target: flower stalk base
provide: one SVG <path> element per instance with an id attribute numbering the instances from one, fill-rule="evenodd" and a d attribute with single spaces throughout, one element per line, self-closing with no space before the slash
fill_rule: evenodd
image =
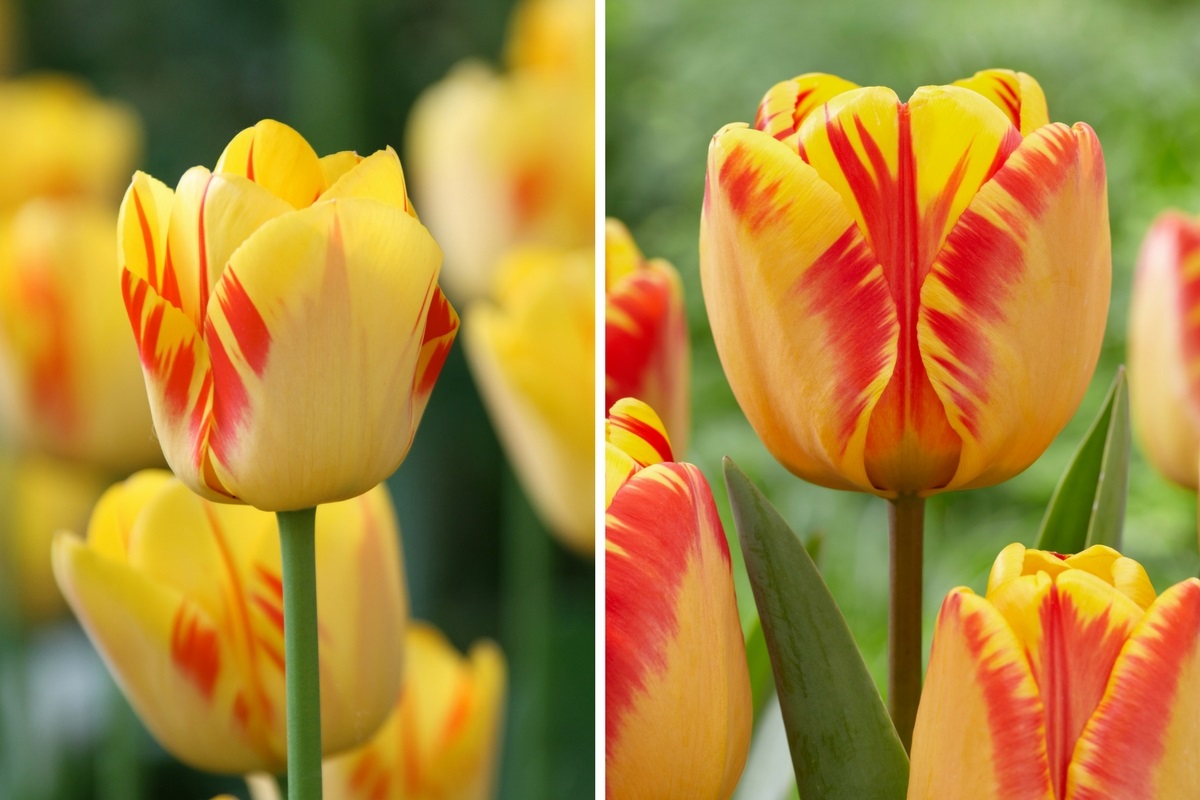
<path id="1" fill-rule="evenodd" d="M 910 750 L 922 684 L 922 586 L 924 509 L 925 499 L 914 495 L 903 495 L 888 501 L 890 575 L 888 673 L 888 707 L 893 723 L 906 751 Z"/>

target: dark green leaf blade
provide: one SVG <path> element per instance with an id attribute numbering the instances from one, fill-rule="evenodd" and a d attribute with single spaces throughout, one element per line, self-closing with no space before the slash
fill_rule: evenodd
<path id="1" fill-rule="evenodd" d="M 724 469 L 735 524 L 742 547 L 774 673 L 800 796 L 833 800 L 848 800 L 905 798 L 909 763 L 877 690 L 838 607 L 805 548 L 768 501 L 728 457 Z"/>

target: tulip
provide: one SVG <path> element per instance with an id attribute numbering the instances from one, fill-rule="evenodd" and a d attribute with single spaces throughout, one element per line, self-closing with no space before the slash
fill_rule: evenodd
<path id="1" fill-rule="evenodd" d="M 621 397 L 636 397 L 658 410 L 677 452 L 685 452 L 689 425 L 689 347 L 687 322 L 679 273 L 663 259 L 645 260 L 623 223 L 610 218 L 606 224 L 606 281 L 605 408 L 610 408 Z"/>
<path id="2" fill-rule="evenodd" d="M 147 174 L 136 173 L 122 204 L 119 225 L 122 291 L 141 357 L 155 428 L 170 467 L 189 487 L 210 499 L 248 503 L 264 510 L 292 510 L 358 496 L 391 474 L 405 457 L 459 322 L 437 284 L 441 253 L 408 201 L 400 162 L 391 148 L 364 158 L 347 151 L 319 159 L 305 140 L 289 127 L 267 119 L 235 136 L 212 171 L 196 166 L 184 174 L 174 192 Z"/>
<path id="3" fill-rule="evenodd" d="M 500 649 L 489 640 L 476 643 L 465 660 L 435 627 L 414 621 L 405 636 L 407 657 L 405 682 L 390 716 L 372 739 L 362 747 L 325 762 L 322 774 L 326 800 L 486 800 L 494 796 L 493 786 L 505 695 L 505 661 Z"/>
<path id="4" fill-rule="evenodd" d="M 444 80 L 429 89 L 414 106 L 408 127 L 409 155 L 415 196 L 420 200 L 428 226 L 446 251 L 445 283 L 452 297 L 465 302 L 485 296 L 500 261 L 509 250 L 519 246 L 542 245 L 568 248 L 592 246 L 595 227 L 594 172 L 594 4 L 585 0 L 527 0 L 516 8 L 509 45 L 510 69 L 501 73 L 473 60 L 457 65 Z"/>
<path id="5" fill-rule="evenodd" d="M 115 213 L 102 203 L 84 198 L 42 199 L 27 201 L 16 214 L 0 222 L 0 386 L 0 426 L 4 437 L 20 446 L 121 473 L 162 462 L 162 453 L 155 436 L 136 350 L 129 340 L 122 301 L 113 286 Z"/>
<path id="6" fill-rule="evenodd" d="M 747 759 L 753 715 L 747 662 L 734 591 L 729 550 L 709 485 L 696 466 L 673 462 L 667 432 L 655 413 L 640 400 L 622 399 L 612 409 L 607 423 L 605 632 L 606 684 L 606 779 L 608 798 L 730 798 Z"/>
<path id="7" fill-rule="evenodd" d="M 221 773 L 280 772 L 286 761 L 284 654 L 279 541 L 275 515 L 244 506 L 211 503 L 199 497 L 167 472 L 144 471 L 108 490 L 94 510 L 85 542 L 66 532 L 56 535 L 52 552 L 55 577 L 69 604 L 137 713 L 163 747 L 194 768 Z M 318 508 L 315 538 L 320 639 L 321 731 L 327 756 L 352 748 L 368 738 L 387 716 L 399 688 L 404 652 L 396 632 L 405 624 L 406 610 L 395 515 L 382 485 L 355 499 Z"/>
<path id="8" fill-rule="evenodd" d="M 589 417 L 594 406 L 594 258 L 592 252 L 533 249 L 514 252 L 502 263 L 496 277 L 493 303 L 479 301 L 466 313 L 466 355 L 494 425 L 521 482 L 543 522 L 566 544 L 581 555 L 591 555 L 594 547 L 594 426 Z"/>
<path id="9" fill-rule="evenodd" d="M 0 176 L 0 212 L 10 212 L 27 200 L 38 196 L 65 197 L 82 195 L 107 201 L 116 198 L 140 150 L 140 130 L 136 115 L 122 104 L 98 99 L 76 79 L 58 75 L 42 75 L 0 83 Z"/>
<path id="10" fill-rule="evenodd" d="M 762 101 L 754 127 L 731 124 L 718 131 L 710 146 L 700 245 L 703 292 L 719 357 L 743 411 L 772 454 L 789 470 L 812 483 L 892 497 L 990 485 L 1010 478 L 1032 463 L 1072 416 L 1096 366 L 1108 307 L 1111 269 L 1104 162 L 1098 141 L 1088 125 L 1049 124 L 1042 91 L 1028 75 L 992 69 L 952 86 L 920 87 L 905 104 L 884 87 L 859 88 L 833 75 L 808 74 L 774 86 Z"/>
<path id="11" fill-rule="evenodd" d="M 1135 432 L 1149 461 L 1158 471 L 1177 484 L 1196 490 L 1199 482 L 1198 467 L 1200 456 L 1200 375 L 1194 366 L 1200 351 L 1196 328 L 1196 282 L 1200 260 L 1200 220 L 1170 210 L 1160 215 L 1147 232 L 1138 261 L 1132 296 L 1128 336 L 1128 360 L 1132 413 Z"/>
<path id="12" fill-rule="evenodd" d="M 1069 557 L 1012 544 L 995 561 L 984 598 L 961 586 L 948 593 L 939 615 L 913 741 L 908 798 L 1155 798 L 1160 799 L 1193 797 L 1200 775 L 1200 761 L 1195 744 L 1200 734 L 1200 581 L 1188 578 L 1157 597 L 1141 565 L 1107 547 L 1095 546 Z"/>

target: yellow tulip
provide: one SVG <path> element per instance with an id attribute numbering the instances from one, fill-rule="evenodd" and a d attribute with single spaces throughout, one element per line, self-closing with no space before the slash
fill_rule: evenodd
<path id="1" fill-rule="evenodd" d="M 1190 578 L 1157 596 L 1140 564 L 1102 545 L 1068 557 L 1012 544 L 1000 553 L 993 566 L 985 598 L 962 586 L 951 591 L 941 607 L 913 738 L 908 798 L 1017 798 L 1071 800 L 1191 798 L 1200 780 L 1200 600 L 1200 581 Z"/>
<path id="2" fill-rule="evenodd" d="M 501 265 L 495 282 L 494 303 L 479 301 L 466 313 L 465 351 L 493 423 L 522 484 L 544 523 L 567 545 L 583 556 L 594 553 L 594 448 L 592 415 L 594 406 L 594 256 L 591 251 L 527 250 L 512 253 Z"/>
<path id="3" fill-rule="evenodd" d="M 646 260 L 623 224 L 613 218 L 606 221 L 606 276 L 605 409 L 622 397 L 636 397 L 656 409 L 664 422 L 676 452 L 685 452 L 689 426 L 690 405 L 688 329 L 681 280 L 675 268 L 663 259 Z"/>
<path id="4" fill-rule="evenodd" d="M 445 284 L 453 297 L 467 302 L 486 294 L 499 261 L 512 248 L 525 245 L 588 246 L 594 241 L 594 6 L 585 0 L 530 0 L 517 8 L 509 48 L 511 69 L 501 74 L 472 60 L 456 66 L 444 80 L 429 89 L 414 106 L 407 131 L 414 190 L 431 231 L 446 250 Z"/>
<path id="5" fill-rule="evenodd" d="M 490 640 L 476 643 L 465 660 L 435 627 L 414 621 L 406 633 L 406 674 L 402 690 L 390 716 L 372 739 L 357 750 L 326 761 L 322 770 L 325 800 L 487 800 L 494 797 L 494 779 L 504 705 L 506 670 L 502 652 Z"/>
<path id="6" fill-rule="evenodd" d="M 7 605 L 23 620 L 34 623 L 47 621 L 61 613 L 65 606 L 51 569 L 50 546 L 53 535 L 63 528 L 77 528 L 86 522 L 89 513 L 106 486 L 104 477 L 93 468 L 36 454 L 14 457 L 10 454 L 0 458 L 0 567 L 0 606 Z M 1 617 L 11 609 L 1 609 Z"/>
<path id="7" fill-rule="evenodd" d="M 244 506 L 209 503 L 165 471 L 144 471 L 109 489 L 93 512 L 86 541 L 62 532 L 53 541 L 54 572 L 63 593 L 126 696 L 155 738 L 180 760 L 206 771 L 242 774 L 257 770 L 280 772 L 286 762 L 283 621 L 279 539 L 275 515 Z M 404 652 L 398 632 L 405 625 L 406 607 L 395 517 L 385 487 L 377 487 L 358 498 L 317 508 L 315 537 L 320 641 L 321 724 L 324 752 L 329 756 L 365 742 L 387 716 L 399 688 Z"/>
<path id="8" fill-rule="evenodd" d="M 79 81 L 62 75 L 42 75 L 0 83 L 0 176 L 0 212 L 9 212 L 28 199 L 41 196 L 59 197 L 85 195 L 108 201 L 115 198 L 127 178 L 140 149 L 140 128 L 136 115 L 122 104 L 98 99 Z"/>
<path id="9" fill-rule="evenodd" d="M 1172 211 L 1159 215 L 1147 233 L 1140 252 L 1132 295 L 1128 334 L 1128 360 L 1133 428 L 1149 461 L 1161 473 L 1178 484 L 1195 490 L 1200 482 L 1200 375 L 1195 366 L 1200 356 L 1200 337 L 1195 310 L 1200 300 L 1200 220 Z"/>
<path id="10" fill-rule="evenodd" d="M 209 499 L 246 502 L 264 510 L 292 510 L 358 496 L 391 474 L 404 458 L 457 329 L 459 319 L 436 283 L 442 254 L 409 203 L 400 162 L 391 148 L 364 158 L 347 151 L 319 159 L 305 140 L 290 127 L 268 120 L 236 135 L 212 171 L 196 166 L 185 173 L 174 192 L 147 174 L 136 173 L 122 204 L 119 225 L 122 291 L 139 350 L 156 430 L 169 464 L 187 485 Z"/>
<path id="11" fill-rule="evenodd" d="M 106 205 L 91 199 L 42 199 L 26 202 L 16 214 L 0 221 L 0 386 L 0 425 L 6 438 L 26 447 L 122 473 L 141 467 L 162 464 L 162 454 L 154 432 L 136 349 L 129 340 L 122 301 L 114 288 L 116 214 Z"/>
<path id="12" fill-rule="evenodd" d="M 832 75 L 807 74 L 774 86 L 761 102 L 754 128 L 730 124 L 717 133 L 710 147 L 701 236 L 701 279 L 720 360 L 745 415 L 773 455 L 792 472 L 813 483 L 892 497 L 990 485 L 1011 478 L 1035 460 L 1075 412 L 1097 363 L 1109 301 L 1111 266 L 1104 161 L 1096 134 L 1085 124 L 1050 124 L 1041 88 L 1025 74 L 991 69 L 951 86 L 922 86 L 904 103 L 887 87 L 860 88 Z"/>
<path id="13" fill-rule="evenodd" d="M 606 623 L 606 781 L 609 800 L 629 798 L 729 798 L 738 782 L 748 754 L 753 715 L 748 669 L 734 591 L 729 550 L 709 485 L 695 465 L 673 462 L 667 432 L 655 413 L 640 400 L 624 399 L 614 405 L 607 422 L 605 581 Z"/>

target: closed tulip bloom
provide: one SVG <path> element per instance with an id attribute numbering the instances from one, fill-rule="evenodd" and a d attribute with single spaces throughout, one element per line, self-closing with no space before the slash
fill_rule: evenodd
<path id="1" fill-rule="evenodd" d="M 689 430 L 689 340 L 681 279 L 675 268 L 663 259 L 646 260 L 624 225 L 614 218 L 606 221 L 606 282 L 605 407 L 609 408 L 622 397 L 636 397 L 655 409 L 663 420 L 676 452 L 685 452 Z"/>
<path id="2" fill-rule="evenodd" d="M 1197 488 L 1200 457 L 1200 371 L 1195 367 L 1200 356 L 1200 332 L 1196 309 L 1200 299 L 1200 220 L 1170 210 L 1159 216 L 1151 226 L 1141 247 L 1133 288 L 1128 335 L 1128 360 L 1133 426 L 1144 453 L 1155 468 L 1172 481 L 1193 490 Z"/>
<path id="3" fill-rule="evenodd" d="M 405 635 L 406 669 L 403 687 L 391 715 L 371 740 L 358 749 L 326 761 L 322 770 L 325 800 L 488 800 L 493 797 L 496 761 L 500 746 L 506 679 L 505 657 L 492 641 L 476 642 L 464 659 L 441 633 L 429 624 L 413 622 Z"/>
<path id="4" fill-rule="evenodd" d="M 147 174 L 136 173 L 122 204 L 119 225 L 122 292 L 138 346 L 157 433 L 169 465 L 189 487 L 210 499 L 244 502 L 265 510 L 292 510 L 359 496 L 392 473 L 404 458 L 457 329 L 459 320 L 436 283 L 442 254 L 408 201 L 401 164 L 391 148 L 363 158 L 349 151 L 318 158 L 306 141 L 290 127 L 268 120 L 237 134 L 212 171 L 196 166 L 185 173 L 174 192 Z"/>
<path id="5" fill-rule="evenodd" d="M 695 465 L 673 462 L 667 433 L 654 411 L 640 401 L 624 398 L 611 409 L 607 424 L 605 632 L 606 686 L 606 796 L 612 800 L 631 798 L 727 798 L 732 795 L 747 759 L 753 716 L 747 662 L 734 591 L 729 550 L 708 483 Z"/>
<path id="6" fill-rule="evenodd" d="M 113 287 L 115 213 L 105 204 L 85 198 L 56 199 L 42 198 L 26 202 L 20 210 L 0 224 L 0 436 L 19 446 L 121 473 L 162 463 L 162 452 L 155 436 L 136 348 L 131 344 L 122 300 Z"/>
<path id="7" fill-rule="evenodd" d="M 773 455 L 792 472 L 816 484 L 892 496 L 992 485 L 1016 475 L 1036 459 L 1076 410 L 1097 363 L 1108 306 L 1111 266 L 1104 162 L 1096 134 L 1085 124 L 1049 123 L 1041 87 L 1027 75 L 992 69 L 951 86 L 923 86 L 905 103 L 884 87 L 861 88 L 831 75 L 809 74 L 775 85 L 761 102 L 754 127 L 732 124 L 717 132 L 710 147 L 701 236 L 701 279 L 713 335 L 727 377 L 747 418 Z"/>
<path id="8" fill-rule="evenodd" d="M 522 485 L 543 522 L 569 547 L 581 555 L 594 554 L 594 425 L 591 418 L 594 407 L 594 254 L 589 250 L 526 249 L 514 252 L 503 261 L 496 277 L 493 302 L 479 301 L 467 311 L 465 343 L 469 363 L 495 428 Z"/>
<path id="9" fill-rule="evenodd" d="M 913 736 L 909 798 L 1005 798 L 1169 800 L 1193 797 L 1200 778 L 1200 596 L 1200 580 L 1188 579 L 1157 596 L 1140 564 L 1102 545 L 1068 557 L 1012 544 L 1000 553 L 993 566 L 985 598 L 961 587 L 948 593 L 936 623 L 928 672 Z"/>
<path id="10" fill-rule="evenodd" d="M 259 770 L 278 773 L 286 766 L 283 616 L 279 539 L 275 515 L 248 507 L 207 502 L 167 472 L 144 471 L 108 490 L 93 513 L 86 541 L 62 532 L 53 541 L 54 572 L 64 595 L 140 718 L 163 747 L 197 770 L 239 774 Z M 395 516 L 383 486 L 351 500 L 322 506 L 317 510 L 315 542 L 320 648 L 321 726 L 324 754 L 343 752 L 368 739 L 388 715 L 399 688 L 404 655 L 402 639 L 395 634 L 407 621 Z"/>

